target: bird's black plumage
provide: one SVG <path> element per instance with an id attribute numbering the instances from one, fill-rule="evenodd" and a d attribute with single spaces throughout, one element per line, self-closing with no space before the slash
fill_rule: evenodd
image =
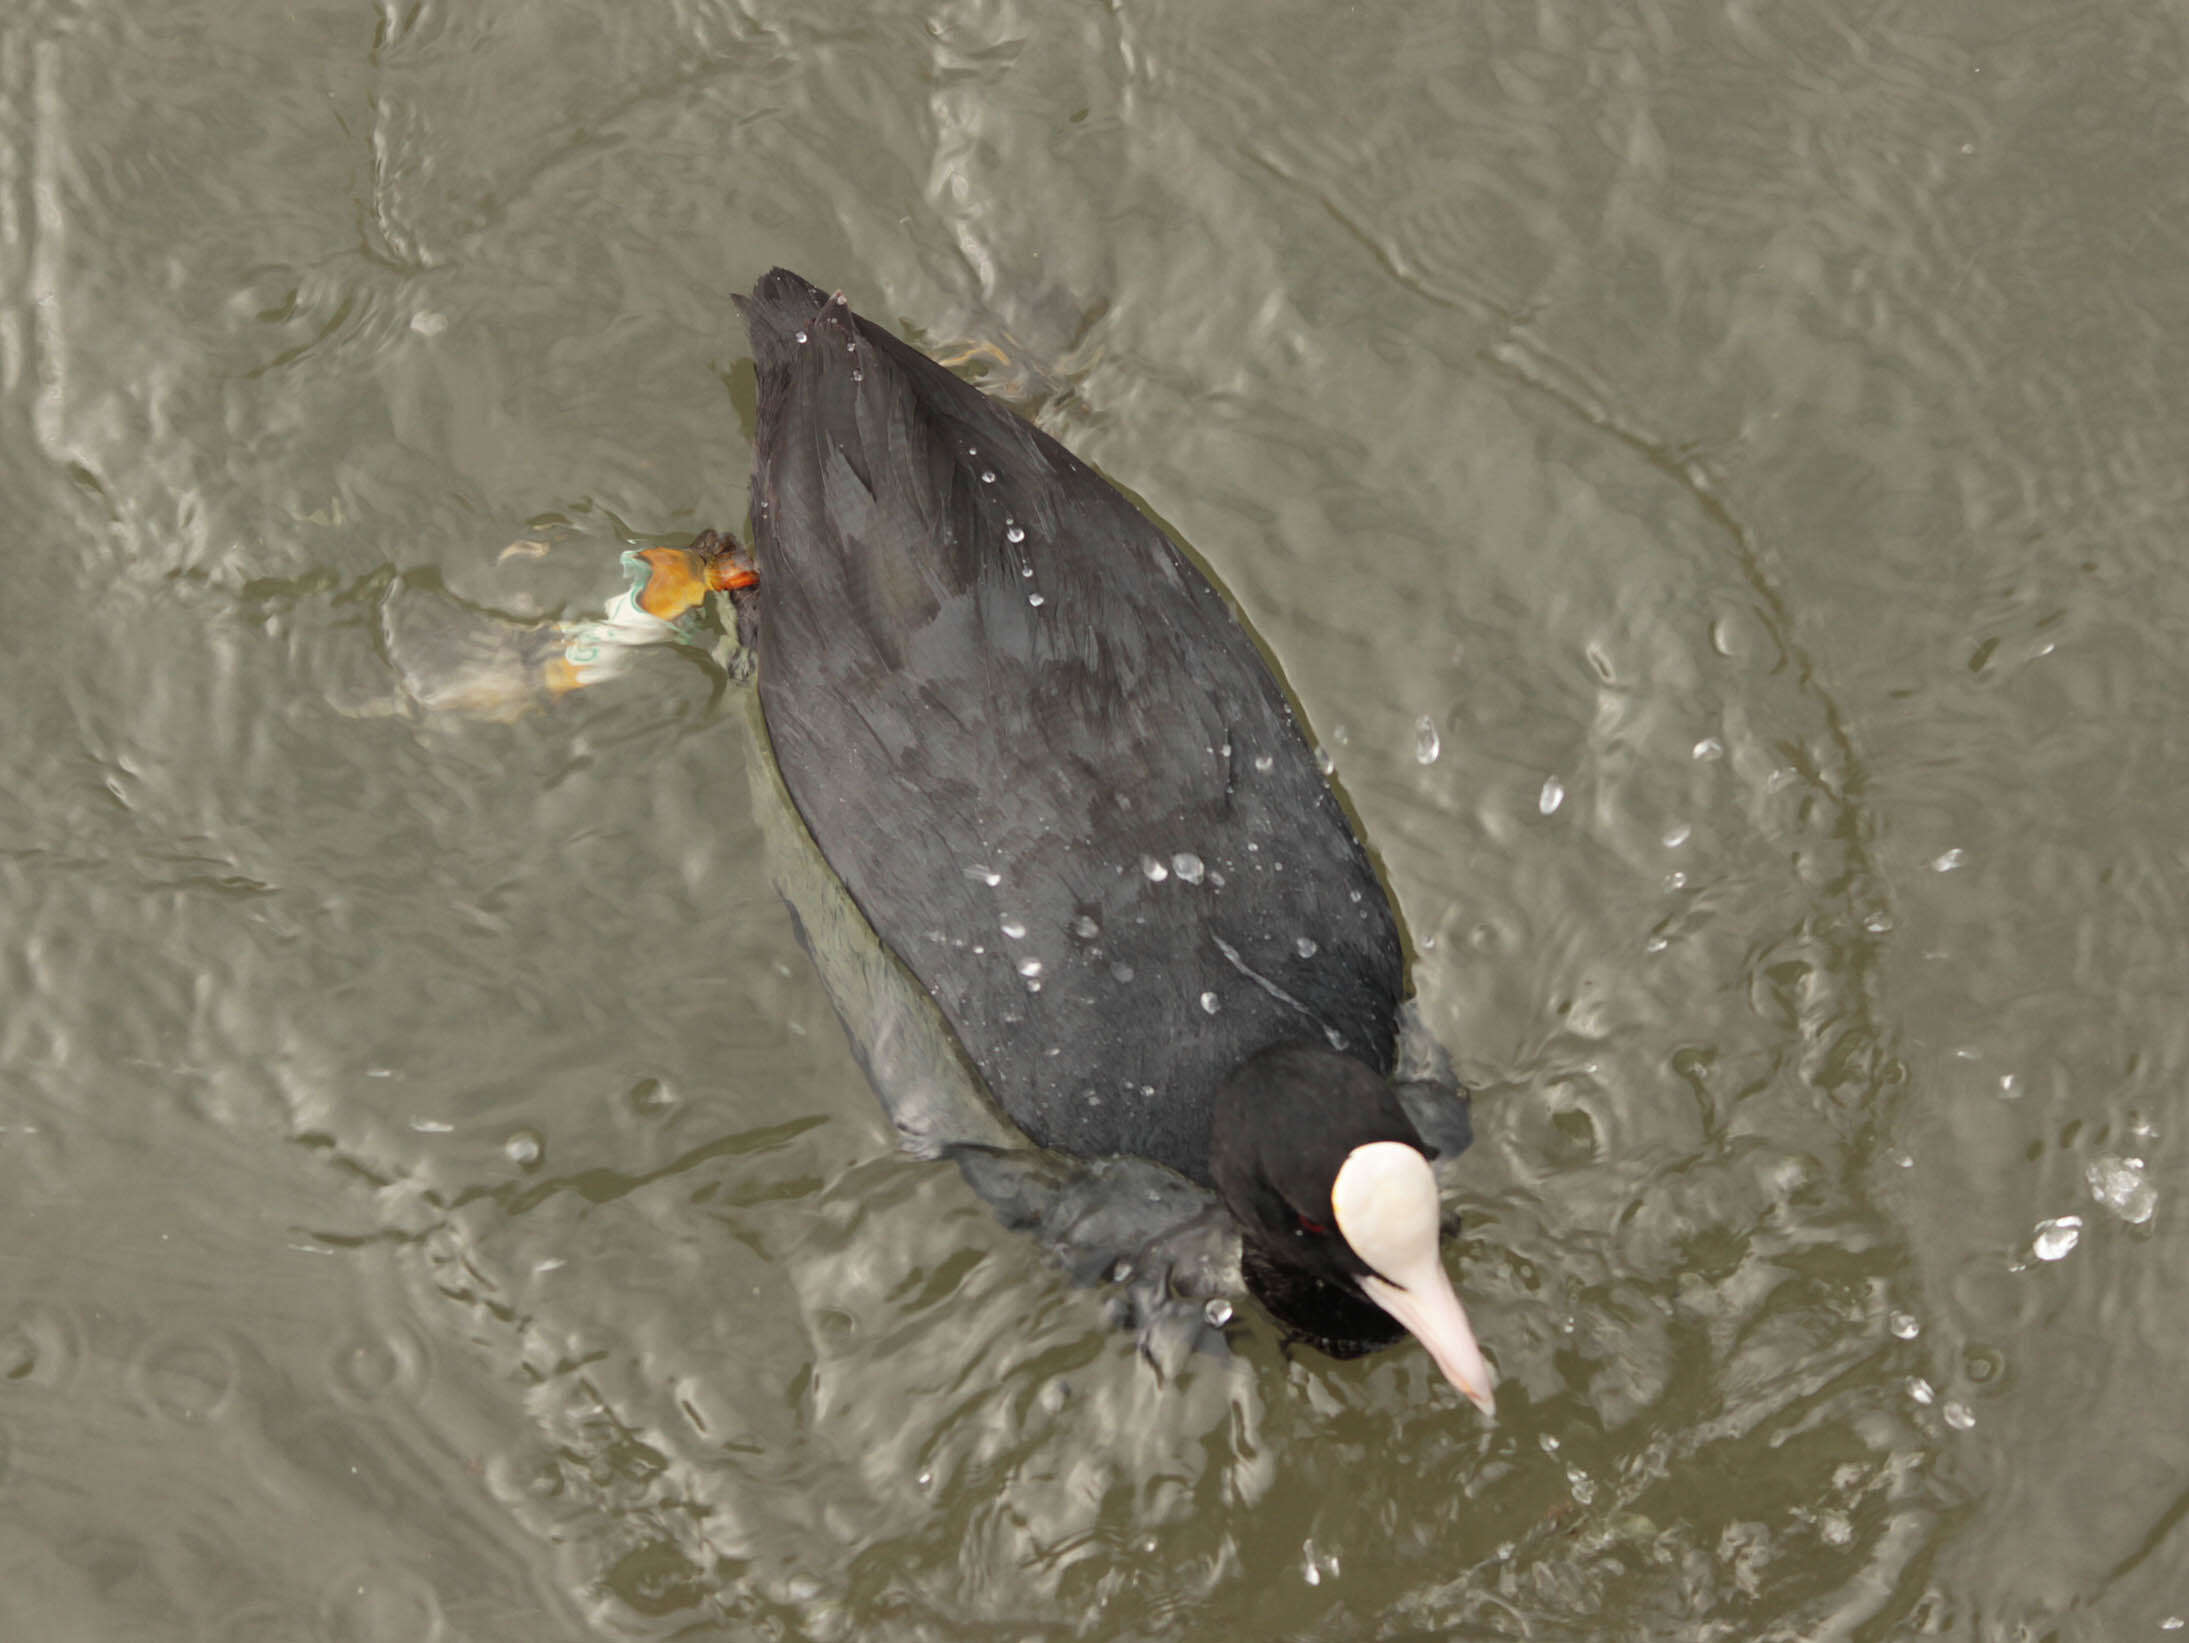
<path id="1" fill-rule="evenodd" d="M 753 495 L 759 696 L 782 781 L 823 855 L 875 932 L 926 990 L 1005 1114 L 1041 1145 L 1074 1155 L 1150 1158 L 1224 1194 L 1250 1243 L 1279 1241 L 1246 1262 L 1281 1269 L 1260 1291 L 1306 1283 L 1298 1324 L 1346 1274 L 1288 1261 L 1289 1228 L 1258 1229 L 1228 1189 L 1328 1203 L 1332 1174 L 1359 1139 L 1420 1140 L 1390 1090 L 1404 965 L 1387 896 L 1266 662 L 1221 595 L 1136 507 L 1057 442 L 796 274 L 774 270 L 744 304 L 760 390 Z M 1325 1344 L 1379 1345 L 1397 1329 L 1355 1292 L 1337 1325 L 1299 1324 Z M 1253 1133 L 1211 1142 L 1220 1104 Z"/>
<path id="2" fill-rule="evenodd" d="M 776 759 L 802 818 L 869 923 L 929 991 L 1003 1109 L 1038 1142 L 1075 1154 L 1149 1156 L 1207 1184 L 1209 1115 L 1218 1086 L 1251 1052 L 1287 1039 L 1326 1043 L 1387 1072 L 1393 1054 L 1402 962 L 1383 889 L 1256 646 L 1202 574 L 1125 498 L 1059 444 L 799 277 L 779 270 L 763 279 L 746 309 L 760 386 L 753 524 L 762 585 L 758 686 Z"/>

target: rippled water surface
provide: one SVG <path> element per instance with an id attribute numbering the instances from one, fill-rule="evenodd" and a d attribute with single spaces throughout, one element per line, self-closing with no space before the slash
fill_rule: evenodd
<path id="1" fill-rule="evenodd" d="M 0 35 L 0 1634 L 55 1639 L 1014 1638 L 2140 1638 L 2189 1613 L 2189 1096 L 2186 445 L 2189 406 L 2189 54 L 2179 7 L 1206 3 L 853 5 L 401 0 L 26 0 Z M 1489 1428 L 1410 1350 L 1349 1364 L 1282 1352 L 1246 1303 L 1221 1358 L 1168 1377 L 948 1169 L 899 1155 L 774 886 L 749 689 L 697 652 L 656 651 L 603 687 L 523 715 L 421 692 L 404 647 L 601 607 L 623 547 L 743 524 L 753 379 L 727 295 L 780 261 L 950 354 L 1140 495 L 1222 579 L 1288 674 L 1379 854 L 1415 945 L 1414 985 L 1477 1098 L 1455 1269 L 1506 1386 Z"/>

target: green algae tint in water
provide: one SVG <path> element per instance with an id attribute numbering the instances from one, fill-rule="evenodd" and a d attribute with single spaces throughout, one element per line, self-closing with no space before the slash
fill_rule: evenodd
<path id="1" fill-rule="evenodd" d="M 23 6 L 0 25 L 0 486 L 9 642 L 0 649 L 0 1632 L 51 1638 L 1023 1637 L 2144 1637 L 2187 1615 L 2176 1132 L 2183 1127 L 2179 465 L 2189 347 L 2179 29 L 2147 5 L 1933 17 L 1409 6 L 525 7 L 104 4 Z M 1227 586 L 1296 689 L 1401 905 L 1426 1010 L 1478 1094 L 1455 1272 L 1505 1382 L 1489 1429 L 1409 1350 L 1347 1365 L 1282 1353 L 1242 1307 L 1234 1354 L 1158 1379 L 1102 1315 L 942 1168 L 898 1155 L 772 883 L 748 694 L 695 652 L 647 652 L 624 679 L 503 722 L 417 708 L 403 647 L 433 633 L 496 649 L 613 595 L 620 550 L 742 523 L 752 381 L 727 296 L 774 262 L 802 268 L 985 378 L 1146 501 Z"/>

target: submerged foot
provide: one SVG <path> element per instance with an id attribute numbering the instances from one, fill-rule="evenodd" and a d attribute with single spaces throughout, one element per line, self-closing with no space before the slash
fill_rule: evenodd
<path id="1" fill-rule="evenodd" d="M 1114 1325 L 1132 1332 L 1141 1355 L 1166 1380 L 1178 1374 L 1196 1354 L 1228 1355 L 1223 1328 L 1233 1315 L 1232 1297 L 1241 1286 L 1238 1229 L 1210 1192 L 1147 1160 L 1120 1158 L 1083 1161 L 1030 1149 L 959 1146 L 946 1149 L 970 1184 L 1008 1228 L 1031 1233 L 1077 1284 L 1110 1286 L 1109 1315 Z"/>
<path id="2" fill-rule="evenodd" d="M 539 706 L 627 671 L 636 652 L 651 645 L 696 643 L 703 636 L 693 617 L 712 592 L 724 592 L 736 609 L 739 630 L 748 646 L 756 614 L 758 576 L 747 553 L 723 533 L 705 531 L 683 548 L 657 547 L 625 552 L 621 559 L 630 584 L 596 618 L 526 623 L 398 583 L 382 607 L 382 637 L 406 698 L 429 713 L 499 721 L 513 720 Z"/>

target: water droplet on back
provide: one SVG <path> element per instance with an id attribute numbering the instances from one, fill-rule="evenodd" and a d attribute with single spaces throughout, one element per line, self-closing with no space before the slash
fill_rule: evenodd
<path id="1" fill-rule="evenodd" d="M 1015 523 L 1007 528 L 1006 535 L 1007 541 L 1013 544 L 1017 544 L 1023 542 L 1025 538 L 1025 531 Z"/>
<path id="2" fill-rule="evenodd" d="M 1561 805 L 1565 796 L 1565 788 L 1556 776 L 1546 778 L 1539 795 L 1538 806 L 1540 813 L 1547 816 L 1555 812 Z"/>
<path id="3" fill-rule="evenodd" d="M 1200 857 L 1190 852 L 1180 852 L 1173 856 L 1171 865 L 1177 877 L 1184 883 L 1195 884 L 1201 883 L 1205 875 L 1205 865 Z"/>
<path id="4" fill-rule="evenodd" d="M 1019 974 L 1029 979 L 1037 977 L 1042 973 L 1044 967 L 1041 960 L 1029 957 L 1019 960 L 1016 967 Z"/>
<path id="5" fill-rule="evenodd" d="M 1008 938 L 1014 940 L 1022 939 L 1028 930 L 1023 921 L 1016 918 L 1005 918 L 1000 924 L 1001 932 Z"/>
<path id="6" fill-rule="evenodd" d="M 1211 1015 L 1218 1013 L 1220 1006 L 1220 1001 L 1217 994 L 1212 991 L 1204 991 L 1200 996 L 1200 1004 L 1204 1011 Z"/>
<path id="7" fill-rule="evenodd" d="M 1295 950 L 1302 959 L 1313 958 L 1319 951 L 1319 944 L 1310 937 L 1303 935 L 1296 938 L 1294 944 Z"/>
<path id="8" fill-rule="evenodd" d="M 1143 856 L 1141 864 L 1142 872 L 1150 882 L 1161 882 L 1169 878 L 1169 868 L 1152 856 Z"/>

